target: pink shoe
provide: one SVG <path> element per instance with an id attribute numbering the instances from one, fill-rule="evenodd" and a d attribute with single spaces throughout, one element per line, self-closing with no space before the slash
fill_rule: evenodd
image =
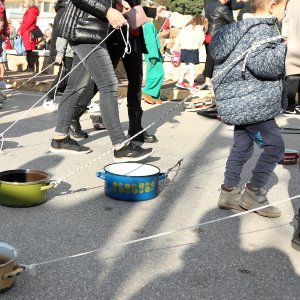
<path id="1" fill-rule="evenodd" d="M 177 87 L 183 89 L 188 89 L 187 85 L 183 82 L 179 83 L 178 81 L 175 85 Z"/>

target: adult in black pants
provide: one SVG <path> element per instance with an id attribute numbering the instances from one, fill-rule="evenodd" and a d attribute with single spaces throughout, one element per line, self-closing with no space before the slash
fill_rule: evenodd
<path id="1" fill-rule="evenodd" d="M 247 1 L 242 1 L 238 2 L 235 0 L 204 0 L 204 6 L 205 16 L 208 20 L 208 30 L 207 35 L 211 36 L 219 29 L 225 25 L 232 23 L 234 20 L 232 10 L 238 10 L 244 8 Z M 207 53 L 205 67 L 204 71 L 205 83 L 202 89 L 206 89 L 211 88 L 211 79 L 213 75 L 214 66 L 214 62 L 210 54 L 209 47 L 209 43 L 205 43 L 206 53 Z"/>
<path id="2" fill-rule="evenodd" d="M 141 92 L 143 73 L 142 63 L 143 65 L 142 54 L 147 52 L 144 39 L 142 26 L 136 30 L 130 30 L 129 39 L 131 49 L 131 53 L 123 56 L 125 49 L 125 44 L 120 31 L 115 31 L 106 42 L 108 51 L 110 55 L 114 68 L 116 68 L 121 58 L 122 59 L 128 80 L 127 101 L 129 124 L 128 136 L 132 136 L 142 130 L 142 119 L 143 111 L 141 107 Z M 166 10 L 165 6 L 159 6 L 156 8 L 143 7 L 146 15 L 154 19 L 156 16 L 163 17 Z M 144 132 L 133 139 L 136 141 L 148 143 L 153 143 L 158 141 L 155 135 L 148 134 L 147 132 Z M 128 2 L 131 7 L 142 4 L 140 0 L 129 0 Z M 126 38 L 126 26 L 122 26 L 123 36 Z"/>

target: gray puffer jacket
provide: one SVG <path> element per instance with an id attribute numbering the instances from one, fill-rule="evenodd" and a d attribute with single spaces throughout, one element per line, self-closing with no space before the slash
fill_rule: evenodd
<path id="1" fill-rule="evenodd" d="M 224 123 L 236 125 L 243 125 L 252 124 L 268 120 L 273 118 L 280 114 L 282 108 L 286 107 L 287 100 L 284 75 L 285 71 L 285 66 L 286 44 L 282 43 L 280 38 L 276 39 L 280 35 L 274 18 L 251 18 L 224 27 L 215 34 L 210 45 L 211 54 L 215 62 L 214 76 L 213 83 L 218 113 Z M 251 50 L 246 56 L 242 54 L 256 43 L 260 42 L 273 37 L 275 37 L 276 41 L 265 43 Z"/>

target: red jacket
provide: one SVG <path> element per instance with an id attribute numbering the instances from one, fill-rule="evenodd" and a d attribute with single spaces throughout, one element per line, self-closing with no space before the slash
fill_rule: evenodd
<path id="1" fill-rule="evenodd" d="M 5 0 L 0 0 L 0 18 L 4 19 L 4 24 L 3 29 L 0 29 L 0 34 L 4 34 L 6 37 L 8 33 L 8 24 L 6 14 L 6 10 L 4 4 Z"/>
<path id="2" fill-rule="evenodd" d="M 37 42 L 36 40 L 31 40 L 31 36 L 30 33 L 32 30 L 37 28 L 36 24 L 37 20 L 37 18 L 39 15 L 39 10 L 37 6 L 34 6 L 27 9 L 23 17 L 23 20 L 20 27 L 19 32 L 21 34 L 25 49 L 26 50 L 34 50 L 36 46 Z"/>

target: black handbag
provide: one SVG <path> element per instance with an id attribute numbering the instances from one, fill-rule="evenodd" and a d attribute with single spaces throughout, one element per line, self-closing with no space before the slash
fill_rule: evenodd
<path id="1" fill-rule="evenodd" d="M 69 39 L 74 42 L 89 44 L 98 43 L 105 37 L 108 31 L 108 26 L 110 25 L 106 22 L 95 17 L 88 15 L 90 16 L 79 18 L 75 26 L 71 32 L 71 35 Z"/>
<path id="2" fill-rule="evenodd" d="M 43 33 L 38 26 L 37 28 L 36 28 L 31 31 L 30 32 L 31 38 L 32 40 L 37 39 L 43 37 Z"/>

